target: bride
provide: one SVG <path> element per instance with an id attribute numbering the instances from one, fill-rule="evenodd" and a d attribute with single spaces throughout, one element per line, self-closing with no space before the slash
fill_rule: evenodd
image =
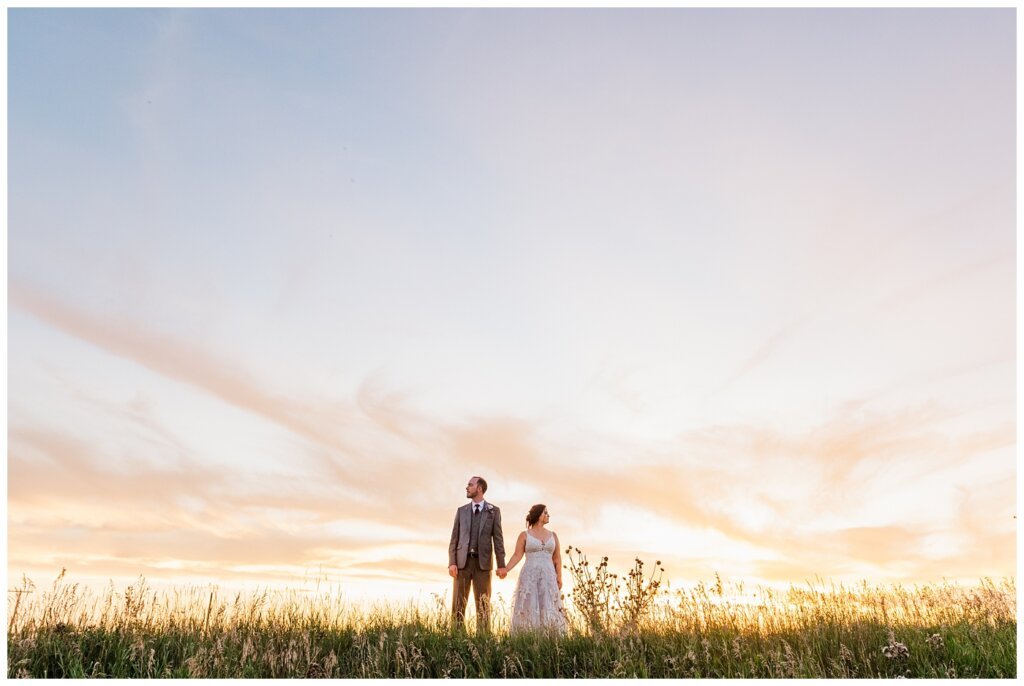
<path id="1" fill-rule="evenodd" d="M 560 593 L 562 583 L 560 549 L 557 535 L 544 527 L 551 519 L 545 504 L 538 504 L 531 508 L 526 519 L 528 529 L 519 535 L 514 553 L 506 567 L 506 572 L 512 570 L 524 556 L 526 560 L 517 582 L 512 599 L 511 631 L 514 633 L 529 630 L 543 629 L 565 633 L 568 628 Z"/>

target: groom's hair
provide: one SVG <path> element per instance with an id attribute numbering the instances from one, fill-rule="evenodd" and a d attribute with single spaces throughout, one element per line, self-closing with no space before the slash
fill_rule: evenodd
<path id="1" fill-rule="evenodd" d="M 484 494 L 487 490 L 487 483 L 484 478 L 477 476 L 472 477 L 477 480 L 478 484 Z"/>

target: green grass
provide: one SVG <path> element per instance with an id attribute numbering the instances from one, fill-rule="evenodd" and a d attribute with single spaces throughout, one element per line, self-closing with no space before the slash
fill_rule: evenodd
<path id="1" fill-rule="evenodd" d="M 144 580 L 121 594 L 93 595 L 59 578 L 51 590 L 38 594 L 28 583 L 9 598 L 8 677 L 251 677 L 274 678 L 299 677 L 557 677 L 1003 677 L 1016 677 L 1016 593 L 1013 579 L 965 587 L 945 583 L 915 587 L 793 588 L 783 592 L 760 588 L 740 604 L 719 584 L 671 593 L 662 588 L 633 581 L 634 590 L 602 596 L 603 613 L 570 604 L 571 631 L 565 637 L 509 633 L 507 610 L 495 606 L 493 633 L 451 630 L 446 608 L 386 607 L 363 611 L 349 606 L 335 593 L 311 597 L 289 594 L 222 597 L 201 587 L 161 593 L 147 590 Z M 587 579 L 574 572 L 577 595 L 585 595 Z"/>

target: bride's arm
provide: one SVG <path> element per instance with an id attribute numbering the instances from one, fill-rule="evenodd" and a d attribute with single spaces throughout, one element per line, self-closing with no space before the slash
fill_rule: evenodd
<path id="1" fill-rule="evenodd" d="M 525 554 L 526 532 L 521 532 L 517 540 L 515 550 L 513 555 L 507 562 L 506 567 L 506 571 L 511 571 Z"/>
<path id="2" fill-rule="evenodd" d="M 555 546 L 552 558 L 556 573 L 558 589 L 562 589 L 562 564 L 560 550 L 560 543 L 557 534 L 551 532 L 554 537 Z"/>

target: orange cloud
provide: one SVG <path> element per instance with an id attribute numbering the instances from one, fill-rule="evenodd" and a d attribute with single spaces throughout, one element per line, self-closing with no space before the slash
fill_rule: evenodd
<path id="1" fill-rule="evenodd" d="M 168 427 L 156 422 L 142 400 L 120 406 L 84 398 L 126 425 L 144 429 L 147 440 L 173 448 L 174 463 L 157 466 L 138 459 L 113 469 L 102 449 L 60 428 L 12 424 L 9 439 L 9 564 L 44 559 L 67 566 L 164 574 L 169 560 L 197 574 L 246 565 L 311 566 L 326 563 L 355 574 L 392 570 L 398 579 L 443 576 L 452 510 L 462 502 L 465 478 L 483 469 L 491 484 L 489 495 L 503 509 L 506 535 L 511 540 L 530 502 L 503 494 L 504 483 L 531 485 L 552 508 L 564 514 L 557 527 L 565 545 L 584 539 L 600 544 L 603 533 L 592 525 L 607 505 L 620 504 L 650 510 L 682 526 L 716 531 L 733 540 L 776 553 L 773 559 L 747 560 L 751 569 L 769 579 L 782 575 L 839 574 L 866 564 L 922 575 L 1014 568 L 1013 527 L 984 522 L 1013 504 L 1004 497 L 991 498 L 977 486 L 967 491 L 972 501 L 949 523 L 896 522 L 866 525 L 853 519 L 825 530 L 803 531 L 802 523 L 821 514 L 849 518 L 884 481 L 877 470 L 897 465 L 910 476 L 963 467 L 979 457 L 1015 444 L 1013 423 L 953 434 L 947 423 L 971 409 L 929 405 L 896 413 L 869 412 L 863 403 L 850 403 L 822 425 L 796 434 L 753 425 L 719 425 L 682 433 L 672 444 L 653 447 L 595 435 L 586 439 L 617 458 L 595 457 L 584 446 L 549 435 L 547 428 L 507 416 L 437 421 L 410 409 L 406 398 L 372 379 L 363 382 L 354 401 L 289 397 L 269 389 L 246 371 L 205 350 L 135 324 L 88 313 L 17 283 L 11 286 L 11 304 L 80 339 L 272 421 L 295 437 L 289 458 L 304 469 L 269 482 L 226 467 L 211 467 Z M 719 569 L 714 551 L 685 551 L 666 540 L 664 557 L 689 573 Z M 383 544 L 426 545 L 437 542 L 436 560 L 366 559 Z M 959 537 L 960 551 L 941 560 L 912 558 L 921 541 L 935 534 Z M 338 522 L 392 527 L 386 538 L 338 534 Z M 303 516 L 297 524 L 279 522 L 275 511 Z M 902 485 L 907 497 L 928 498 L 910 482 Z M 61 512 L 76 512 L 86 520 L 61 519 Z"/>
<path id="2" fill-rule="evenodd" d="M 123 320 L 81 311 L 21 281 L 13 280 L 9 284 L 9 304 L 75 337 L 93 344 L 107 352 L 133 361 L 169 378 L 192 385 L 226 402 L 265 418 L 308 439 L 334 449 L 343 450 L 351 447 L 346 438 L 346 429 L 352 426 L 357 413 L 350 403 L 295 401 L 267 391 L 258 384 L 253 377 L 227 358 L 215 356 L 197 345 Z"/>

